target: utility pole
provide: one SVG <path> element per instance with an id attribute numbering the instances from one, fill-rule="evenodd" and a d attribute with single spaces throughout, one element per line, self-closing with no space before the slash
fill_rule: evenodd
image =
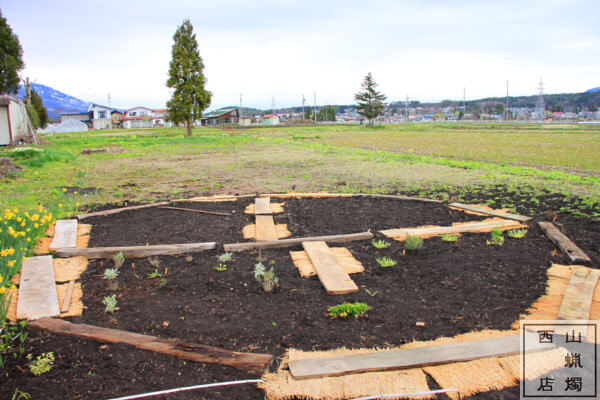
<path id="1" fill-rule="evenodd" d="M 111 97 L 109 92 L 108 94 L 108 107 L 112 106 L 111 105 Z"/>
<path id="2" fill-rule="evenodd" d="M 31 88 L 29 79 L 27 76 L 25 84 L 26 98 L 26 104 L 30 104 L 31 102 Z"/>
<path id="3" fill-rule="evenodd" d="M 509 82 L 507 79 L 506 90 L 506 121 L 510 120 L 509 119 Z"/>
<path id="4" fill-rule="evenodd" d="M 316 90 L 314 93 L 314 107 L 313 112 L 314 120 L 315 124 L 317 122 L 316 115 L 316 111 L 317 107 L 316 102 Z"/>
<path id="5" fill-rule="evenodd" d="M 302 94 L 302 120 L 306 119 L 305 118 L 305 99 L 306 101 L 304 94 Z"/>
<path id="6" fill-rule="evenodd" d="M 275 112 L 275 103 L 274 96 L 272 96 L 272 105 L 271 103 L 272 107 L 271 112 L 273 115 Z"/>
<path id="7" fill-rule="evenodd" d="M 242 122 L 243 111 L 242 104 L 243 104 L 242 99 L 242 93 L 240 93 L 240 102 L 238 116 L 238 123 L 241 124 Z"/>

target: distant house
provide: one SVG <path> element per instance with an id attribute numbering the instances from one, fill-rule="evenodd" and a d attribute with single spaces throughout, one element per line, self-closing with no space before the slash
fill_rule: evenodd
<path id="1" fill-rule="evenodd" d="M 240 116 L 239 119 L 239 125 L 246 126 L 250 126 L 252 123 L 252 117 L 250 116 Z"/>
<path id="2" fill-rule="evenodd" d="M 115 109 L 97 104 L 91 104 L 88 110 L 90 114 L 90 118 L 91 124 L 92 129 L 111 129 L 113 128 L 111 116 L 111 112 Z"/>
<path id="3" fill-rule="evenodd" d="M 262 124 L 265 125 L 278 125 L 280 122 L 279 116 L 274 114 L 265 114 L 262 119 Z"/>
<path id="4" fill-rule="evenodd" d="M 152 109 L 140 106 L 129 109 L 124 112 L 120 119 L 122 128 L 128 129 L 135 128 L 147 128 L 169 126 L 173 125 L 169 122 L 165 122 L 165 118 L 167 117 L 167 109 Z"/>
<path id="5" fill-rule="evenodd" d="M 206 126 L 213 126 L 223 124 L 232 123 L 236 124 L 239 123 L 239 110 L 236 108 L 228 108 L 214 111 L 207 113 L 202 117 L 201 121 L 201 125 Z"/>
<path id="6" fill-rule="evenodd" d="M 20 100 L 15 97 L 8 95 L 2 95 L 0 98 L 0 145 L 5 145 L 23 142 L 30 136 L 31 130 L 30 128 L 31 124 L 26 109 L 25 104 Z"/>
<path id="7" fill-rule="evenodd" d="M 120 128 L 121 126 L 121 117 L 123 113 L 115 109 L 111 111 L 110 115 L 112 122 L 113 129 L 114 128 Z"/>
<path id="8" fill-rule="evenodd" d="M 64 121 L 70 120 L 74 120 L 83 122 L 89 125 L 91 125 L 90 114 L 89 112 L 71 112 L 69 113 L 60 113 L 59 116 L 59 123 L 66 122 Z"/>

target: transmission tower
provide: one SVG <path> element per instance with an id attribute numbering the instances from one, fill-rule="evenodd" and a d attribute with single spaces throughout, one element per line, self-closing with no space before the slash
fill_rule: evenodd
<path id="1" fill-rule="evenodd" d="M 541 115 L 542 119 L 544 118 L 545 114 L 545 103 L 543 95 L 543 82 L 541 78 L 540 79 L 540 80 L 538 88 L 538 98 L 536 104 L 536 111 L 538 111 Z"/>

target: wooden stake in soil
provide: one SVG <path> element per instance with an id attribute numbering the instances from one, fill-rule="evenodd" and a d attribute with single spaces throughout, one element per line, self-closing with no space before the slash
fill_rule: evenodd
<path id="1" fill-rule="evenodd" d="M 175 210 L 192 212 L 210 214 L 215 215 L 226 216 L 230 216 L 233 214 L 229 213 L 217 212 L 202 210 L 184 208 L 167 206 L 162 206 L 158 208 L 166 209 L 170 209 Z"/>
<path id="2" fill-rule="evenodd" d="M 131 345 L 139 349 L 148 350 L 186 360 L 231 366 L 254 375 L 262 375 L 269 367 L 273 359 L 272 355 L 268 354 L 236 352 L 201 344 L 183 342 L 179 340 L 162 339 L 157 337 L 130 332 L 84 324 L 75 324 L 63 320 L 51 318 L 42 318 L 28 324 L 29 327 L 45 330 L 53 333 L 89 339 L 105 343 L 119 343 Z"/>
<path id="3" fill-rule="evenodd" d="M 565 235 L 551 222 L 541 221 L 537 223 L 550 240 L 556 245 L 569 257 L 572 262 L 591 262 L 590 258 Z"/>
<path id="4" fill-rule="evenodd" d="M 71 280 L 68 285 L 67 289 L 64 296 L 60 311 L 63 313 L 68 312 L 70 307 L 72 295 L 73 295 L 73 291 L 75 283 L 75 281 Z"/>
<path id="5" fill-rule="evenodd" d="M 262 249 L 283 248 L 300 245 L 304 242 L 319 241 L 323 241 L 329 243 L 343 243 L 360 240 L 364 240 L 373 238 L 373 234 L 370 232 L 362 232 L 358 233 L 324 236 L 307 237 L 258 242 L 252 242 L 229 244 L 224 244 L 224 250 L 228 252 L 238 252 L 258 248 Z"/>
<path id="6" fill-rule="evenodd" d="M 137 246 L 115 247 L 83 248 L 64 248 L 56 250 L 54 254 L 59 257 L 68 257 L 83 256 L 92 259 L 109 259 L 122 251 L 124 258 L 142 258 L 155 255 L 171 255 L 192 252 L 197 252 L 214 249 L 216 246 L 216 242 L 207 242 L 203 243 L 170 244 L 166 245 Z"/>
<path id="7" fill-rule="evenodd" d="M 328 294 L 332 295 L 352 293 L 358 291 L 358 287 L 342 267 L 337 261 L 330 249 L 324 241 L 314 241 L 312 242 L 303 242 L 302 244 L 305 251 L 317 272 L 318 277 Z"/>

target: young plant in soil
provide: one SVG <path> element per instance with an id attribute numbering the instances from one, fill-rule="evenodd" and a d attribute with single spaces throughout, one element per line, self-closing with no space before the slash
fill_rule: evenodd
<path id="1" fill-rule="evenodd" d="M 119 274 L 119 270 L 116 268 L 106 268 L 103 274 L 102 279 L 107 280 L 108 286 L 108 290 L 114 291 L 118 290 L 118 283 L 116 280 Z"/>
<path id="2" fill-rule="evenodd" d="M 420 249 L 423 245 L 424 241 L 421 237 L 409 235 L 408 234 L 405 240 L 404 245 L 407 250 L 415 250 Z"/>
<path id="3" fill-rule="evenodd" d="M 491 245 L 502 246 L 504 243 L 504 239 L 503 232 L 499 229 L 494 229 L 491 233 L 491 239 L 485 242 L 489 245 Z"/>
<path id="4" fill-rule="evenodd" d="M 380 266 L 384 268 L 391 267 L 397 265 L 397 262 L 389 257 L 382 257 L 376 259 Z"/>
<path id="5" fill-rule="evenodd" d="M 219 266 L 214 267 L 215 270 L 219 272 L 222 272 L 227 271 L 227 267 L 225 263 L 221 263 L 221 262 L 217 265 Z"/>
<path id="6" fill-rule="evenodd" d="M 112 259 L 114 263 L 115 268 L 119 268 L 124 264 L 125 260 L 124 256 L 122 252 L 120 252 L 114 256 L 113 257 Z"/>
<path id="7" fill-rule="evenodd" d="M 105 313 L 109 313 L 107 312 L 113 313 L 120 308 L 116 307 L 117 303 L 116 294 L 111 295 L 113 296 L 106 296 L 103 300 L 102 302 L 105 306 Z"/>
<path id="8" fill-rule="evenodd" d="M 515 238 L 518 239 L 523 238 L 526 234 L 528 230 L 526 229 L 514 229 L 516 230 L 512 230 L 508 231 L 507 235 L 511 238 Z"/>
<path id="9" fill-rule="evenodd" d="M 52 369 L 55 358 L 53 352 L 49 352 L 47 353 L 43 353 L 37 357 L 35 361 L 32 361 L 32 354 L 27 354 L 27 359 L 31 361 L 29 367 L 32 373 L 36 376 L 38 376 L 44 373 L 48 372 Z"/>
<path id="10" fill-rule="evenodd" d="M 228 252 L 227 252 L 223 254 L 222 253 L 219 257 L 218 255 L 218 260 L 220 263 L 224 263 L 228 262 L 232 260 L 232 253 Z"/>
<path id="11" fill-rule="evenodd" d="M 391 244 L 383 240 L 372 240 L 372 244 L 374 248 L 379 249 L 381 249 L 388 248 L 390 245 Z"/>
<path id="12" fill-rule="evenodd" d="M 0 322 L 0 370 L 3 370 L 7 356 L 12 355 L 13 360 L 21 357 L 25 351 L 24 343 L 28 335 L 26 328 L 27 322 L 24 320 L 16 324 L 12 324 L 7 321 Z"/>
<path id="13" fill-rule="evenodd" d="M 366 314 L 370 309 L 370 308 L 367 304 L 358 302 L 352 303 L 348 303 L 346 302 L 341 304 L 329 307 L 328 310 L 330 316 L 334 318 L 346 318 L 351 316 L 355 318 L 358 318 Z"/>
<path id="14" fill-rule="evenodd" d="M 151 279 L 160 278 L 163 276 L 158 270 L 156 267 L 155 270 L 152 272 L 147 274 L 147 279 Z"/>
<path id="15" fill-rule="evenodd" d="M 270 270 L 266 270 L 266 268 L 262 262 L 260 262 L 255 264 L 254 272 L 255 278 L 261 285 L 265 292 L 270 293 L 278 285 L 279 279 L 275 274 L 273 266 Z"/>
<path id="16" fill-rule="evenodd" d="M 448 234 L 442 234 L 441 236 L 441 240 L 447 242 L 454 242 L 458 241 L 459 236 L 458 235 Z"/>

